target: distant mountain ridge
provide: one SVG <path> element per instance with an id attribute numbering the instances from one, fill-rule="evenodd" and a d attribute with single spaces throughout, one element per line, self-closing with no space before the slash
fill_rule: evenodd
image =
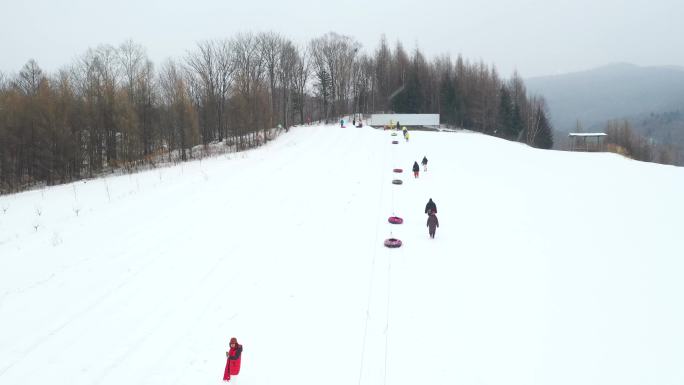
<path id="1" fill-rule="evenodd" d="M 599 126 L 612 119 L 628 118 L 651 113 L 660 113 L 684 109 L 684 67 L 674 66 L 643 67 L 626 63 L 617 63 L 585 71 L 559 75 L 530 78 L 525 80 L 528 90 L 532 94 L 543 95 L 547 101 L 554 128 L 560 132 L 567 132 L 575 129 L 578 119 L 585 127 Z"/>

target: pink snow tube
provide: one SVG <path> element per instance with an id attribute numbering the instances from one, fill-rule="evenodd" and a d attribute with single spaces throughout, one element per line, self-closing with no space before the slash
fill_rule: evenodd
<path id="1" fill-rule="evenodd" d="M 399 179 L 395 179 L 391 182 L 396 185 L 400 185 L 403 184 L 403 181 Z"/>
<path id="2" fill-rule="evenodd" d="M 396 173 L 402 173 L 403 171 L 404 170 L 400 168 L 397 168 L 393 169 L 393 172 Z"/>
<path id="3" fill-rule="evenodd" d="M 389 238 L 384 241 L 384 246 L 388 247 L 389 248 L 396 248 L 401 247 L 402 243 L 402 241 L 398 239 L 394 238 Z"/>
<path id="4" fill-rule="evenodd" d="M 393 139 L 392 144 L 398 144 L 399 142 L 395 140 L 394 141 Z"/>
<path id="5" fill-rule="evenodd" d="M 403 219 L 399 217 L 395 216 L 392 216 L 388 218 L 389 223 L 396 224 L 401 224 L 403 223 Z"/>

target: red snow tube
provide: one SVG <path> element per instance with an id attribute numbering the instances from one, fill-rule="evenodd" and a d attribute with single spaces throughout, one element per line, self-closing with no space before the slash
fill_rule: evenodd
<path id="1" fill-rule="evenodd" d="M 403 184 L 403 181 L 399 179 L 395 179 L 391 182 L 396 185 L 400 185 Z"/>
<path id="2" fill-rule="evenodd" d="M 384 246 L 388 247 L 389 248 L 396 248 L 401 247 L 402 243 L 402 241 L 398 239 L 394 238 L 389 238 L 384 241 Z"/>
<path id="3" fill-rule="evenodd" d="M 404 170 L 400 168 L 397 168 L 393 169 L 393 172 L 396 173 L 402 173 L 403 171 Z"/>
<path id="4" fill-rule="evenodd" d="M 403 219 L 399 217 L 395 216 L 392 216 L 388 218 L 389 223 L 396 224 L 401 224 L 403 223 Z"/>
<path id="5" fill-rule="evenodd" d="M 391 142 L 393 143 L 391 144 L 398 144 L 399 142 L 395 140 Z"/>

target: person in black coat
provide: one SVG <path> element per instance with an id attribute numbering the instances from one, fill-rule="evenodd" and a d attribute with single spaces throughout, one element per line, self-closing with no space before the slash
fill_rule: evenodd
<path id="1" fill-rule="evenodd" d="M 417 162 L 414 162 L 413 168 L 412 168 L 414 175 L 415 178 L 418 178 L 419 174 L 419 172 L 420 168 Z"/>
<path id="2" fill-rule="evenodd" d="M 428 161 L 426 157 L 427 156 L 424 156 L 421 162 L 421 163 L 423 166 L 425 173 L 427 170 L 427 165 Z"/>
<path id="3" fill-rule="evenodd" d="M 430 198 L 425 208 L 425 213 L 429 215 L 430 212 L 435 213 L 436 215 L 437 211 L 436 204 L 435 204 L 431 198 Z"/>

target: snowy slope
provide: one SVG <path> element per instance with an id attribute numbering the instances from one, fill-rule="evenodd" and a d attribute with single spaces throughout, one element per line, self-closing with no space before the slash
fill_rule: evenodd
<path id="1" fill-rule="evenodd" d="M 0 384 L 220 384 L 228 341 L 234 335 L 244 346 L 242 373 L 231 381 L 242 385 L 335 384 L 681 384 L 684 380 L 684 318 L 681 225 L 684 214 L 684 169 L 629 161 L 610 154 L 583 154 L 542 151 L 476 134 L 412 132 L 410 143 L 390 144 L 390 133 L 364 128 L 298 127 L 262 149 L 138 174 L 77 183 L 0 198 Z M 430 169 L 416 180 L 405 171 L 402 186 L 391 185 L 393 167 L 409 168 L 427 154 Z M 435 240 L 428 239 L 423 209 L 430 196 L 437 203 L 440 226 Z M 381 242 L 391 234 L 405 241 L 402 249 L 388 250 Z M 400 227 L 386 223 L 393 212 L 406 220 Z"/>

